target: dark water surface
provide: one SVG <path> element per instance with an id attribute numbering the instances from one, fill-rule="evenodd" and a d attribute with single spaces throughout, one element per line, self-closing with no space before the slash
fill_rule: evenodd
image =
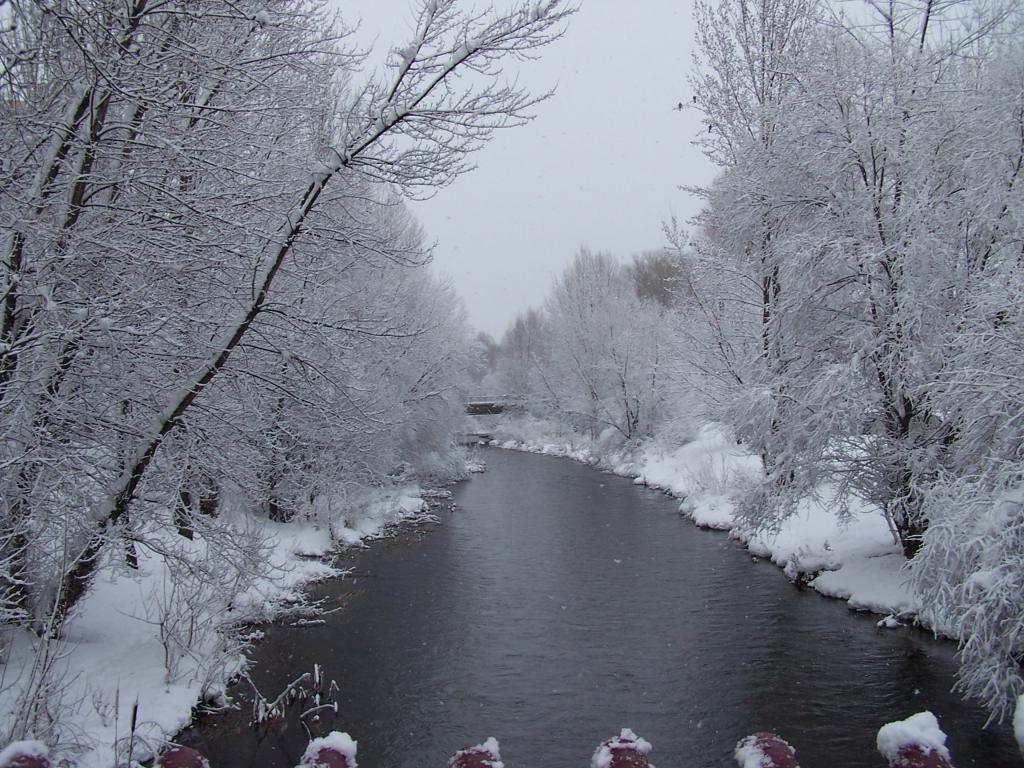
<path id="1" fill-rule="evenodd" d="M 774 730 L 795 745 L 804 768 L 884 765 L 873 744 L 878 726 L 928 708 L 939 717 L 957 766 L 1022 766 L 1008 728 L 981 731 L 984 716 L 949 692 L 955 668 L 954 647 L 915 629 L 878 630 L 875 617 L 849 612 L 844 603 L 797 590 L 770 564 L 754 561 L 742 547 L 722 533 L 702 531 L 680 517 L 671 498 L 569 461 L 486 449 L 488 471 L 457 487 L 455 511 L 442 513 L 440 525 L 375 543 L 344 558 L 355 575 L 321 587 L 331 604 L 345 606 L 321 628 L 272 627 L 256 649 L 254 678 L 266 694 L 277 691 L 316 662 L 340 685 L 340 714 L 324 726 L 348 731 L 359 743 L 360 768 L 421 768 L 444 765 L 455 749 L 496 736 L 507 768 L 585 768 L 596 745 L 628 725 L 655 745 L 652 760 L 662 768 L 726 768 L 737 739 L 756 730 Z M 295 717 L 287 729 L 258 739 L 246 726 L 247 714 L 207 718 L 184 739 L 205 752 L 215 767 L 258 766 L 287 768 L 296 765 L 307 740 Z"/>

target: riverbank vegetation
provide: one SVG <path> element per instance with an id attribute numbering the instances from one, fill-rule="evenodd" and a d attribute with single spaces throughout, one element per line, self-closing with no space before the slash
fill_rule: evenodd
<path id="1" fill-rule="evenodd" d="M 521 399 L 535 415 L 564 425 L 609 450 L 646 441 L 685 442 L 710 421 L 724 424 L 743 452 L 761 462 L 756 478 L 731 489 L 739 526 L 775 534 L 805 512 L 809 499 L 820 497 L 840 524 L 854 520 L 865 506 L 873 510 L 904 557 L 922 622 L 961 640 L 961 690 L 1004 720 L 1024 688 L 1024 507 L 1021 494 L 1024 319 L 1021 169 L 1024 165 L 1024 19 L 1013 3 L 872 2 L 851 17 L 818 0 L 696 2 L 699 55 L 682 108 L 700 110 L 706 130 L 697 141 L 719 169 L 692 230 L 668 223 L 666 249 L 624 265 L 611 255 L 583 251 L 553 285 L 543 309 L 522 315 L 493 347 L 489 387 Z"/>
<path id="2" fill-rule="evenodd" d="M 215 705 L 247 639 L 228 628 L 300 604 L 298 585 L 333 572 L 318 559 L 337 541 L 353 543 L 393 520 L 421 513 L 424 488 L 465 470 L 451 438 L 462 425 L 461 376 L 468 369 L 484 391 L 507 393 L 536 419 L 502 427 L 518 447 L 555 432 L 572 453 L 674 491 L 697 522 L 728 528 L 814 588 L 841 594 L 857 568 L 888 579 L 857 603 L 907 614 L 962 641 L 961 689 L 1004 720 L 1023 691 L 1024 603 L 1022 172 L 1024 161 L 1024 17 L 1013 2 L 874 1 L 846 16 L 824 0 L 697 0 L 699 57 L 679 108 L 700 111 L 706 128 L 697 140 L 719 171 L 690 230 L 667 222 L 663 247 L 622 261 L 586 248 L 554 283 L 544 306 L 524 313 L 475 359 L 456 295 L 429 270 L 430 248 L 404 201 L 453 182 L 495 129 L 523 124 L 544 96 L 520 89 L 505 67 L 558 38 L 571 8 L 551 0 L 480 13 L 457 0 L 418 0 L 411 32 L 375 72 L 352 42 L 352 21 L 319 0 L 216 0 L 46 3 L 0 0 L 0 725 L 5 739 L 38 738 L 69 763 L 109 765 L 160 747 L 201 696 Z"/>
<path id="3" fill-rule="evenodd" d="M 465 323 L 453 291 L 429 272 L 430 249 L 402 199 L 445 185 L 468 168 L 466 157 L 501 127 L 521 125 L 542 98 L 506 82 L 504 61 L 527 57 L 559 35 L 568 10 L 560 0 L 522 5 L 501 13 L 473 13 L 452 0 L 421 1 L 411 37 L 392 49 L 380 72 L 369 71 L 349 35 L 355 20 L 337 17 L 319 0 L 218 0 L 44 3 L 0 1 L 0 462 L 0 621 L 3 625 L 2 738 L 40 738 L 75 765 L 123 763 L 132 748 L 137 714 L 151 726 L 146 746 L 154 748 L 180 725 L 199 695 L 217 686 L 218 629 L 251 615 L 242 596 L 295 559 L 281 555 L 297 548 L 276 524 L 299 518 L 324 530 L 359 531 L 368 489 L 449 478 L 462 470 L 451 446 L 462 405 L 454 387 L 465 356 Z M 140 631 L 164 649 L 147 663 L 161 672 L 140 692 L 131 659 L 116 672 L 93 661 L 112 633 L 139 639 Z"/>

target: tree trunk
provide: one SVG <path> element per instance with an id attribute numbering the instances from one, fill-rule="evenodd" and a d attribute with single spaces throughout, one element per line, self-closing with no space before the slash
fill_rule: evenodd
<path id="1" fill-rule="evenodd" d="M 70 611 L 85 593 L 98 565 L 98 559 L 111 529 L 126 520 L 129 507 L 147 470 L 164 439 L 178 426 L 183 415 L 201 393 L 225 367 L 231 355 L 254 323 L 265 303 L 274 279 L 286 256 L 290 253 L 303 223 L 339 164 L 331 174 L 323 174 L 311 181 L 304 194 L 298 210 L 287 218 L 286 233 L 260 283 L 260 288 L 244 316 L 237 322 L 203 370 L 173 405 L 166 410 L 157 431 L 122 475 L 108 510 L 101 519 L 96 531 L 62 577 L 51 615 L 51 632 L 58 633 Z"/>

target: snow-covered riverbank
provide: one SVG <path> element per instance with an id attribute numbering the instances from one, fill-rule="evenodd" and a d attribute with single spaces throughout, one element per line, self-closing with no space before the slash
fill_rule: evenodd
<path id="1" fill-rule="evenodd" d="M 730 439 L 718 425 L 704 425 L 691 440 L 672 448 L 653 440 L 624 448 L 612 441 L 595 440 L 573 432 L 553 422 L 527 417 L 503 418 L 490 427 L 492 446 L 570 458 L 664 491 L 680 499 L 680 511 L 700 526 L 729 531 L 730 535 L 744 542 L 754 556 L 767 558 L 784 569 L 789 578 L 805 580 L 809 587 L 825 595 L 846 600 L 852 608 L 886 615 L 879 625 L 892 627 L 917 615 L 919 604 L 908 585 L 905 570 L 906 560 L 881 513 L 858 499 L 844 498 L 850 513 L 841 522 L 834 511 L 839 502 L 831 488 L 822 488 L 818 497 L 802 500 L 798 513 L 786 521 L 777 533 L 756 532 L 744 527 L 736 517 L 736 499 L 762 471 L 760 461 Z"/>
<path id="2" fill-rule="evenodd" d="M 34 652 L 43 641 L 25 630 L 6 630 L 7 671 L 0 690 L 0 719 L 24 716 L 26 699 L 50 711 L 32 713 L 42 722 L 50 721 L 53 733 L 35 735 L 57 744 L 56 756 L 82 768 L 102 768 L 126 762 L 129 750 L 134 760 L 146 759 L 189 723 L 196 704 L 224 705 L 226 683 L 246 667 L 246 647 L 262 634 L 256 629 L 242 627 L 277 619 L 307 621 L 313 612 L 302 591 L 311 583 L 342 574 L 331 562 L 338 545 L 353 545 L 381 534 L 389 526 L 428 513 L 423 491 L 415 485 L 383 490 L 367 490 L 350 501 L 345 514 L 329 516 L 330 523 L 314 519 L 279 523 L 260 517 L 238 517 L 262 541 L 266 562 L 233 594 L 209 594 L 197 586 L 194 596 L 180 594 L 181 580 L 171 581 L 167 554 L 140 547 L 138 571 L 111 564 L 104 566 L 58 642 L 51 642 L 46 655 Z M 205 543 L 177 538 L 166 545 L 200 551 Z M 55 668 L 48 676 L 40 675 L 39 660 L 44 659 Z M 48 680 L 48 689 L 38 688 L 42 679 Z"/>

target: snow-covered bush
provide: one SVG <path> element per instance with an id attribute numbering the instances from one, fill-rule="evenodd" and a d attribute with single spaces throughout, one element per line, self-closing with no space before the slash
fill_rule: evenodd
<path id="1" fill-rule="evenodd" d="M 1024 392 L 1021 388 L 1024 186 L 1019 182 L 1024 158 L 1024 55 L 1019 44 L 1024 18 L 1007 6 L 966 3 L 876 3 L 862 16 L 837 19 L 817 0 L 758 3 L 697 2 L 699 65 L 690 81 L 707 129 L 698 139 L 721 172 L 703 194 L 707 203 L 691 239 L 670 226 L 674 246 L 690 265 L 691 327 L 683 331 L 685 358 L 714 416 L 730 424 L 744 445 L 762 458 L 765 478 L 741 507 L 748 528 L 778 530 L 820 487 L 839 489 L 834 498 L 871 504 L 884 515 L 909 559 L 917 556 L 914 575 L 932 621 L 963 639 L 962 688 L 1004 718 L 1020 684 L 1019 538 L 1005 505 L 1021 483 Z"/>
<path id="2" fill-rule="evenodd" d="M 960 640 L 961 665 L 957 688 L 984 704 L 998 721 L 1012 716 L 1017 697 L 1024 693 L 1024 681 L 1021 671 L 1024 660 L 1024 490 L 1019 486 L 999 493 L 965 482 L 933 502 L 942 507 L 925 535 L 924 546 L 912 570 L 915 586 L 923 599 L 925 620 Z"/>

